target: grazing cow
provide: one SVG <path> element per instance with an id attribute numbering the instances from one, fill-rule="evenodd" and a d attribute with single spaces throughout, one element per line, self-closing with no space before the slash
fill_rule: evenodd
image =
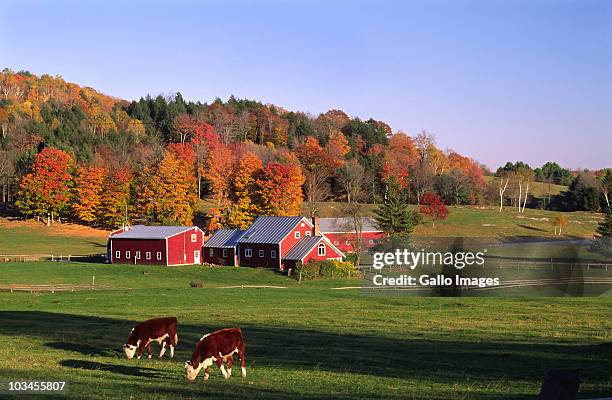
<path id="1" fill-rule="evenodd" d="M 157 318 L 148 320 L 137 325 L 133 328 L 124 347 L 125 353 L 128 359 L 132 359 L 136 353 L 138 359 L 140 359 L 145 347 L 148 354 L 148 358 L 152 357 L 151 345 L 153 341 L 161 345 L 160 359 L 164 354 L 168 345 L 170 349 L 170 357 L 174 358 L 174 348 L 178 342 L 177 327 L 178 323 L 176 317 L 168 317 L 166 318 Z"/>
<path id="2" fill-rule="evenodd" d="M 201 369 L 204 368 L 204 380 L 209 379 L 209 368 L 214 362 L 221 371 L 225 379 L 230 378 L 233 364 L 233 355 L 237 353 L 241 363 L 241 376 L 246 377 L 246 365 L 244 351 L 244 343 L 241 330 L 240 328 L 229 328 L 219 330 L 209 334 L 204 335 L 198 342 L 194 352 L 190 361 L 185 363 L 186 375 L 189 381 L 195 380 Z M 226 372 L 223 362 L 227 362 L 228 368 Z"/>

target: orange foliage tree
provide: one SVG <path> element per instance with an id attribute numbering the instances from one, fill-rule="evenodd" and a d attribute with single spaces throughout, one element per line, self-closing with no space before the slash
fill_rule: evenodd
<path id="1" fill-rule="evenodd" d="M 74 215 L 83 222 L 89 223 L 96 222 L 100 206 L 103 189 L 103 185 L 107 171 L 102 168 L 83 166 L 79 166 L 76 171 L 71 208 Z"/>
<path id="2" fill-rule="evenodd" d="M 285 162 L 273 161 L 267 164 L 258 178 L 257 183 L 258 188 L 257 192 L 260 210 L 262 215 L 273 215 L 286 216 L 299 215 L 303 198 L 301 185 L 305 182 L 300 165 L 296 162 Z"/>
<path id="3" fill-rule="evenodd" d="M 255 199 L 257 190 L 256 183 L 256 178 L 262 171 L 263 165 L 260 159 L 253 153 L 247 152 L 238 163 L 232 181 L 233 197 L 232 195 L 233 205 L 228 214 L 225 225 L 232 228 L 241 229 L 246 229 L 254 220 L 258 213 L 258 206 Z"/>
<path id="4" fill-rule="evenodd" d="M 402 188 L 408 188 L 410 181 L 410 170 L 419 159 L 419 155 L 412 139 L 404 133 L 399 132 L 391 136 L 388 147 L 384 153 L 381 174 L 383 179 L 388 180 L 393 176 Z"/>
<path id="5" fill-rule="evenodd" d="M 68 210 L 71 196 L 71 188 L 73 184 L 72 173 L 74 166 L 74 161 L 71 155 L 61 150 L 50 148 L 46 148 L 36 155 L 31 171 L 22 178 L 16 204 L 24 215 L 43 216 L 50 212 L 52 220 L 55 215 L 60 215 Z"/>

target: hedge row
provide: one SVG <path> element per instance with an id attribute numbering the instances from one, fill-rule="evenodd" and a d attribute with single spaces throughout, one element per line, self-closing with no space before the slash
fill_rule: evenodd
<path id="1" fill-rule="evenodd" d="M 316 261 L 310 262 L 304 265 L 300 261 L 296 266 L 295 275 L 298 279 L 305 280 L 319 279 L 340 278 L 355 277 L 356 273 L 353 263 L 333 260 L 324 260 L 322 261 Z"/>

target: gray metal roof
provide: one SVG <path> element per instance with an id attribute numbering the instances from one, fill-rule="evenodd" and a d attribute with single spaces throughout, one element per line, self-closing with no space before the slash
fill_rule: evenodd
<path id="1" fill-rule="evenodd" d="M 319 241 L 323 240 L 323 236 L 307 236 L 299 240 L 297 244 L 293 246 L 290 250 L 283 258 L 289 260 L 300 260 L 306 256 L 313 248 L 313 247 L 317 245 Z"/>
<path id="2" fill-rule="evenodd" d="M 218 230 L 205 242 L 204 247 L 225 248 L 231 248 L 235 247 L 237 243 L 237 239 L 239 239 L 245 231 L 241 230 Z"/>
<path id="3" fill-rule="evenodd" d="M 355 232 L 354 225 L 350 218 L 319 218 L 319 228 L 320 232 L 324 233 L 339 232 Z M 376 227 L 376 222 L 373 218 L 365 217 L 362 220 L 362 231 L 366 232 L 369 231 L 380 231 L 380 229 Z"/>
<path id="4" fill-rule="evenodd" d="M 280 243 L 283 238 L 297 226 L 304 217 L 298 216 L 259 216 L 253 223 L 237 241 L 239 243 L 258 243 L 273 244 Z"/>
<path id="5" fill-rule="evenodd" d="M 191 226 L 156 226 L 134 225 L 128 230 L 122 233 L 111 236 L 111 239 L 163 239 L 192 229 L 197 227 Z"/>

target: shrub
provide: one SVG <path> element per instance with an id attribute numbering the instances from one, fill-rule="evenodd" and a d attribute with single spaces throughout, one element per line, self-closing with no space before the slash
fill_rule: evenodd
<path id="1" fill-rule="evenodd" d="M 314 262 L 310 264 L 318 264 L 319 266 L 320 276 L 324 278 L 330 278 L 334 277 L 334 273 L 336 269 L 336 267 L 333 261 L 327 260 L 323 260 L 325 261 Z"/>
<path id="2" fill-rule="evenodd" d="M 334 260 L 324 260 L 320 261 L 314 261 L 305 265 L 300 262 L 296 263 L 295 276 L 299 279 L 301 273 L 301 280 L 309 280 L 321 278 L 325 279 L 332 278 L 342 278 L 354 276 L 357 276 L 354 265 L 353 263 Z"/>
<path id="3" fill-rule="evenodd" d="M 332 261 L 335 265 L 335 277 L 347 277 L 356 276 L 356 273 L 354 264 L 350 262 L 344 261 Z"/>
<path id="4" fill-rule="evenodd" d="M 190 287 L 195 288 L 203 288 L 203 282 L 199 281 L 191 281 L 190 283 Z"/>

